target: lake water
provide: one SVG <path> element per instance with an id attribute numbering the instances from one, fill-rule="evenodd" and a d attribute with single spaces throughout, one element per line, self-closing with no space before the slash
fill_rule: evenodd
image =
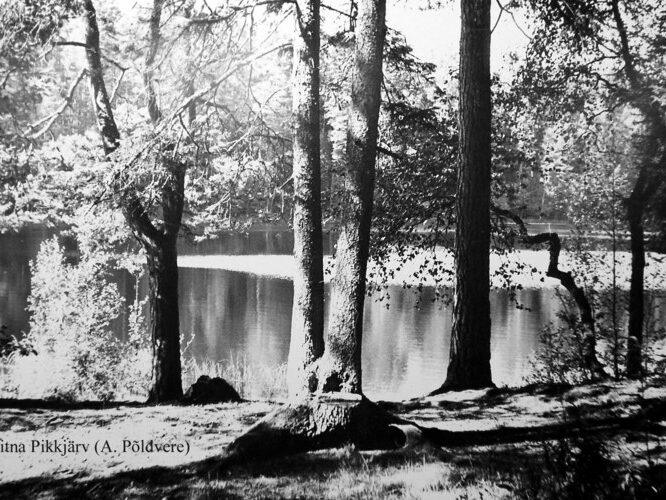
<path id="1" fill-rule="evenodd" d="M 184 339 L 196 334 L 187 354 L 197 358 L 225 362 L 231 359 L 242 359 L 250 366 L 276 367 L 287 362 L 293 291 L 291 281 L 224 269 L 180 268 L 181 329 Z M 363 357 L 363 380 L 365 392 L 372 398 L 397 399 L 419 396 L 439 386 L 445 378 L 451 327 L 451 308 L 434 299 L 434 290 L 426 288 L 420 298 L 412 291 L 392 285 L 389 289 L 390 300 L 367 299 L 364 320 Z M 553 288 L 521 290 L 517 299 L 530 310 L 518 309 L 505 291 L 494 291 L 491 296 L 492 326 L 492 365 L 494 381 L 499 385 L 517 385 L 529 371 L 529 361 L 537 346 L 540 328 L 555 320 L 560 305 Z M 29 260 L 35 257 L 41 241 L 52 234 L 52 230 L 33 229 L 0 236 L 0 322 L 14 332 L 27 329 L 28 319 L 25 307 L 30 288 Z M 182 243 L 180 254 L 215 255 L 225 254 L 250 255 L 263 267 L 280 264 L 275 256 L 289 254 L 293 245 L 291 235 L 284 231 L 263 231 L 240 235 L 229 235 L 194 246 Z M 124 276 L 118 281 L 123 294 L 134 297 L 134 285 L 130 277 Z M 145 292 L 146 284 L 142 283 L 139 291 Z"/>

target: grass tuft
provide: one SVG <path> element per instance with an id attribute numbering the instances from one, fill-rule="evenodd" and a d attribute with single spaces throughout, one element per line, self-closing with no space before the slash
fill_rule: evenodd
<path id="1" fill-rule="evenodd" d="M 192 357 L 183 362 L 183 382 L 186 389 L 201 376 L 219 377 L 224 379 L 234 387 L 241 397 L 254 400 L 258 399 L 277 400 L 285 398 L 287 394 L 286 381 L 286 363 L 271 367 L 252 364 L 243 356 L 232 356 L 228 361 L 215 361 L 208 359 L 198 360 Z"/>

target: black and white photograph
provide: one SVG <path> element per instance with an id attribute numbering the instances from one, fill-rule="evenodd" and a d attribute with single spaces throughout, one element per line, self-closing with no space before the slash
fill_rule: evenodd
<path id="1" fill-rule="evenodd" d="M 386 499 L 655 500 L 666 499 L 666 3 L 659 0 L 0 0 L 0 499 Z"/>

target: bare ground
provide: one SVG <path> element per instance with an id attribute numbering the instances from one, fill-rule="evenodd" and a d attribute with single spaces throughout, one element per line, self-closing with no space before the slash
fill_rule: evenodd
<path id="1" fill-rule="evenodd" d="M 384 408 L 423 426 L 454 432 L 461 440 L 445 447 L 420 446 L 413 449 L 377 452 L 358 451 L 352 447 L 309 453 L 230 468 L 220 468 L 220 457 L 226 445 L 275 407 L 278 403 L 262 402 L 200 406 L 159 406 L 82 404 L 69 406 L 37 401 L 0 400 L 0 498 L 480 498 L 545 498 L 545 491 L 558 490 L 554 498 L 565 498 L 566 488 L 575 488 L 591 479 L 609 483 L 594 486 L 598 498 L 609 498 L 618 487 L 636 490 L 643 497 L 666 498 L 666 388 L 662 384 L 642 385 L 636 381 L 574 387 L 558 386 L 462 392 L 398 403 L 385 403 Z M 187 451 L 151 452 L 122 447 L 124 442 L 181 443 Z M 89 444 L 88 450 L 63 454 L 55 449 L 41 451 L 41 442 L 55 440 L 60 443 Z M 27 449 L 24 453 L 7 451 L 8 445 L 23 443 Z M 587 471 L 580 479 L 573 473 L 581 468 Z M 33 439 L 40 444 L 32 451 Z"/>

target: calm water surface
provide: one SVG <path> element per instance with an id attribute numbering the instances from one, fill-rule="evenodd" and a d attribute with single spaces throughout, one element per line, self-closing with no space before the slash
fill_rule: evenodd
<path id="1" fill-rule="evenodd" d="M 287 362 L 293 291 L 291 280 L 268 278 L 230 270 L 180 268 L 181 330 L 185 338 L 195 334 L 189 353 L 197 358 L 224 362 L 231 359 L 244 359 L 251 366 L 277 366 Z M 451 308 L 435 301 L 433 289 L 425 289 L 420 300 L 413 291 L 394 286 L 389 288 L 390 299 L 383 301 L 368 299 L 364 317 L 363 368 L 364 388 L 369 397 L 391 399 L 414 397 L 436 388 L 444 379 L 448 357 L 451 323 Z M 529 370 L 529 359 L 538 345 L 538 334 L 543 325 L 556 320 L 559 303 L 552 289 L 521 291 L 518 298 L 530 311 L 517 309 L 506 292 L 496 291 L 491 294 L 492 326 L 492 365 L 494 380 L 499 385 L 520 383 Z M 27 329 L 28 318 L 25 307 L 30 288 L 29 260 L 35 257 L 40 243 L 54 231 L 33 229 L 0 236 L 0 322 L 14 332 Z M 293 242 L 290 233 L 282 231 L 264 231 L 241 235 L 229 235 L 195 246 L 181 244 L 181 254 L 218 254 L 255 255 L 270 262 L 271 255 L 290 254 Z M 119 287 L 127 297 L 134 297 L 134 284 L 130 276 L 120 276 Z M 123 326 L 119 323 L 118 334 L 123 335 Z M 139 291 L 145 292 L 146 284 L 142 283 Z"/>

